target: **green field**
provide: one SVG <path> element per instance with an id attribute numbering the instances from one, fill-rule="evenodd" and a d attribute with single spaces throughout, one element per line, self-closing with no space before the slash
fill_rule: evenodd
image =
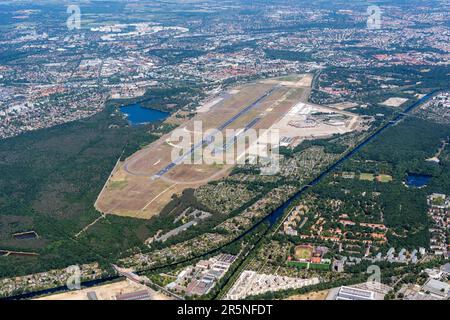
<path id="1" fill-rule="evenodd" d="M 303 77 L 300 75 L 290 75 L 286 76 L 277 78 L 277 80 L 281 81 L 285 81 L 292 82 L 298 81 Z"/>
<path id="2" fill-rule="evenodd" d="M 124 188 L 127 184 L 127 181 L 111 181 L 111 183 L 109 185 L 109 189 L 120 189 Z"/>
<path id="3" fill-rule="evenodd" d="M 316 270 L 330 270 L 330 264 L 322 263 L 318 264 L 314 263 L 310 263 L 309 265 L 309 269 Z"/>
<path id="4" fill-rule="evenodd" d="M 361 173 L 359 179 L 365 181 L 374 181 L 375 177 L 373 174 L 367 173 Z"/>
<path id="5" fill-rule="evenodd" d="M 377 176 L 377 180 L 380 182 L 386 183 L 391 182 L 393 181 L 393 177 L 389 175 L 386 175 L 382 174 Z"/>
<path id="6" fill-rule="evenodd" d="M 305 269 L 307 269 L 309 264 L 308 262 L 291 261 L 288 261 L 287 265 L 291 267 L 295 267 Z"/>
<path id="7" fill-rule="evenodd" d="M 319 263 L 321 264 L 315 263 L 304 262 L 294 261 L 288 261 L 287 265 L 291 267 L 294 267 L 303 269 L 322 270 L 330 270 L 330 264 Z"/>

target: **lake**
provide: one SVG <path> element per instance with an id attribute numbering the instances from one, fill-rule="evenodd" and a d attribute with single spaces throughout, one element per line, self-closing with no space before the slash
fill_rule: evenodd
<path id="1" fill-rule="evenodd" d="M 120 107 L 121 112 L 126 115 L 127 119 L 132 126 L 150 123 L 158 121 L 161 121 L 165 119 L 169 116 L 169 113 L 153 109 L 144 108 L 138 104 L 134 104 L 126 106 Z"/>
<path id="2" fill-rule="evenodd" d="M 406 185 L 410 187 L 417 188 L 421 188 L 426 186 L 430 181 L 432 177 L 428 175 L 417 174 L 411 173 L 407 173 L 406 181 Z"/>

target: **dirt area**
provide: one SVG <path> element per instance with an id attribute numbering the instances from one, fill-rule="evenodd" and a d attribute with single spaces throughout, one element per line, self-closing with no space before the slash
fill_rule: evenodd
<path id="1" fill-rule="evenodd" d="M 189 116 L 190 114 L 190 112 L 180 110 L 172 114 L 167 118 L 164 121 L 164 123 L 172 125 L 179 125 L 185 122 Z"/>
<path id="2" fill-rule="evenodd" d="M 127 280 L 121 281 L 84 289 L 73 291 L 61 293 L 44 297 L 39 298 L 34 300 L 88 300 L 87 293 L 90 292 L 94 292 L 99 300 L 116 300 L 116 296 L 122 294 L 135 292 L 143 290 L 148 290 L 150 294 L 151 300 L 170 300 L 171 298 L 163 294 L 157 292 L 143 285 Z"/>
<path id="3" fill-rule="evenodd" d="M 380 104 L 382 105 L 392 107 L 398 107 L 405 103 L 405 102 L 409 100 L 405 98 L 393 97 L 394 98 L 390 98 L 385 101 Z"/>
<path id="4" fill-rule="evenodd" d="M 328 106 L 339 110 L 343 110 L 353 108 L 358 106 L 358 104 L 353 102 L 339 102 L 341 103 L 332 104 Z"/>
<path id="5" fill-rule="evenodd" d="M 285 299 L 286 300 L 326 300 L 326 298 L 329 292 L 328 290 L 322 290 L 324 291 L 312 292 L 304 294 L 291 296 Z"/>
<path id="6" fill-rule="evenodd" d="M 219 97 L 212 99 L 208 101 L 201 106 L 196 110 L 198 113 L 202 113 L 207 112 L 214 106 L 224 100 L 224 98 L 222 97 Z"/>
<path id="7" fill-rule="evenodd" d="M 295 254 L 294 254 L 297 259 L 308 259 L 312 257 L 313 252 L 314 248 L 309 246 L 297 246 L 295 249 Z"/>
<path id="8" fill-rule="evenodd" d="M 273 79 L 268 79 L 261 82 L 265 83 L 278 83 L 284 86 L 295 88 L 307 88 L 311 87 L 314 76 L 311 74 L 307 74 L 303 75 L 294 75 L 277 78 Z"/>

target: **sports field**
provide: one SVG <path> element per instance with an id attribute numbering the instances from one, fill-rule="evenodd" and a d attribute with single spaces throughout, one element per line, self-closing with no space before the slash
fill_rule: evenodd
<path id="1" fill-rule="evenodd" d="M 325 271 L 330 270 L 330 264 L 324 263 L 313 263 L 307 262 L 293 261 L 289 261 L 288 264 L 288 266 L 294 267 L 302 269 L 307 269 Z"/>
<path id="2" fill-rule="evenodd" d="M 296 259 L 310 259 L 312 256 L 313 252 L 313 248 L 309 246 L 304 246 L 303 245 L 295 247 L 295 253 L 294 255 Z"/>

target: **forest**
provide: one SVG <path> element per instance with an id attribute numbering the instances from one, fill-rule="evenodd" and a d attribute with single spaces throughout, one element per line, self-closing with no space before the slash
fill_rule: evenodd
<path id="1" fill-rule="evenodd" d="M 120 254 L 130 248 L 142 245 L 142 241 L 151 233 L 153 221 L 110 216 L 100 221 L 80 237 L 75 239 L 74 235 L 100 215 L 92 205 L 119 157 L 137 151 L 142 145 L 153 141 L 158 130 L 169 130 L 164 126 L 154 125 L 130 126 L 110 103 L 105 110 L 92 117 L 50 128 L 31 132 L 15 137 L 0 141 L 0 245 L 0 249 L 5 249 L 39 253 L 39 257 L 25 257 L 1 256 L 0 261 L 0 277 L 31 273 L 94 261 L 105 261 Z M 14 240 L 12 233 L 33 230 L 39 234 L 39 239 Z"/>
<path id="2" fill-rule="evenodd" d="M 396 247 L 416 248 L 420 246 L 427 247 L 429 242 L 427 207 L 426 199 L 428 194 L 435 193 L 450 194 L 450 163 L 449 150 L 445 149 L 441 156 L 439 165 L 425 160 L 434 155 L 440 147 L 443 141 L 450 136 L 450 126 L 435 123 L 412 116 L 386 131 L 364 147 L 350 159 L 337 168 L 336 172 L 352 172 L 356 178 L 346 179 L 333 174 L 309 192 L 322 199 L 338 199 L 344 201 L 341 209 L 337 211 L 329 209 L 323 204 L 319 206 L 319 210 L 326 219 L 332 221 L 338 218 L 339 214 L 348 214 L 353 221 L 360 222 L 384 223 L 390 230 L 387 235 L 389 244 Z M 405 182 L 407 173 L 425 174 L 431 176 L 430 182 L 422 188 L 407 186 Z M 361 173 L 382 174 L 393 176 L 393 181 L 388 182 L 372 181 L 364 181 L 358 178 Z"/>

